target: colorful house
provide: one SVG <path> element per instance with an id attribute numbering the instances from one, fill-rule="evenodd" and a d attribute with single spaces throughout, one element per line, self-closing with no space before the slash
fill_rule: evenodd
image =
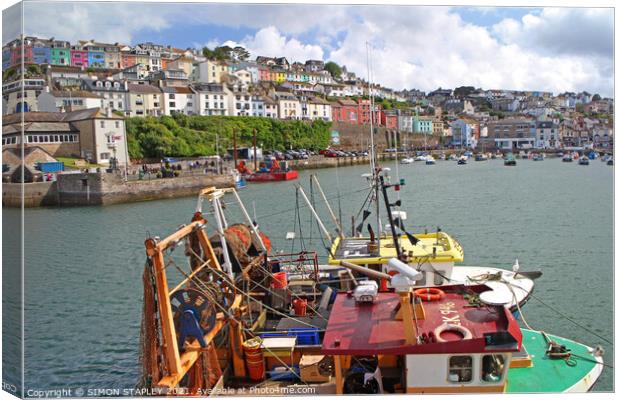
<path id="1" fill-rule="evenodd" d="M 9 68 L 12 64 L 12 58 L 11 49 L 7 48 L 3 48 L 2 53 L 2 69 L 5 70 Z"/>
<path id="2" fill-rule="evenodd" d="M 28 64 L 33 63 L 33 52 L 32 54 L 33 47 L 30 45 L 24 45 L 23 48 L 20 46 L 15 47 L 11 49 L 12 52 L 11 57 L 12 61 L 12 65 L 22 64 L 22 59 L 24 64 Z"/>
<path id="3" fill-rule="evenodd" d="M 49 64 L 51 60 L 51 50 L 49 47 L 39 46 L 35 46 L 37 47 L 33 47 L 32 53 L 33 61 L 34 63 L 39 64 Z"/>
<path id="4" fill-rule="evenodd" d="M 332 120 L 335 122 L 340 122 L 352 124 L 358 124 L 358 106 L 356 102 L 350 99 L 341 99 L 336 102 L 332 103 Z"/>
<path id="5" fill-rule="evenodd" d="M 51 65 L 57 65 L 66 66 L 71 65 L 71 52 L 69 48 L 62 48 L 51 48 L 50 51 Z"/>
<path id="6" fill-rule="evenodd" d="M 358 124 L 369 124 L 371 117 L 371 105 L 370 100 L 360 99 L 358 101 Z M 373 124 L 378 125 L 380 122 L 380 113 L 381 107 L 375 103 L 374 108 L 374 112 L 372 112 Z"/>
<path id="7" fill-rule="evenodd" d="M 136 65 L 136 58 L 135 54 L 127 53 L 122 53 L 121 56 L 121 68 L 123 69 Z"/>
<path id="8" fill-rule="evenodd" d="M 88 51 L 88 64 L 90 67 L 99 68 L 104 68 L 106 67 L 105 62 L 105 53 L 102 51 Z"/>
<path id="9" fill-rule="evenodd" d="M 388 129 L 398 129 L 398 110 L 381 110 L 380 115 L 381 120 L 380 123 Z"/>
<path id="10" fill-rule="evenodd" d="M 270 79 L 270 70 L 266 67 L 258 67 L 258 75 L 259 81 L 269 81 Z"/>
<path id="11" fill-rule="evenodd" d="M 88 67 L 88 51 L 81 50 L 73 48 L 70 50 L 71 58 L 71 65 L 73 66 L 84 67 Z"/>
<path id="12" fill-rule="evenodd" d="M 413 133 L 423 134 L 428 135 L 433 135 L 433 119 L 430 117 L 423 117 L 415 116 L 412 121 L 413 127 Z"/>

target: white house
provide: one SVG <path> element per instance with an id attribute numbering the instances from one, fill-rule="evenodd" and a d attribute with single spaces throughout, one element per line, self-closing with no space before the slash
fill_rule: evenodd
<path id="1" fill-rule="evenodd" d="M 278 117 L 281 119 L 302 119 L 302 113 L 301 104 L 297 97 L 291 93 L 287 92 L 275 92 L 276 100 L 278 104 Z"/>
<path id="2" fill-rule="evenodd" d="M 163 99 L 163 107 L 165 115 L 171 115 L 175 113 L 180 113 L 188 115 L 196 114 L 197 105 L 196 100 L 196 94 L 187 86 L 166 86 L 161 87 Z"/>
<path id="3" fill-rule="evenodd" d="M 195 98 L 197 106 L 197 114 L 202 115 L 219 115 L 223 116 L 228 115 L 228 95 L 221 84 L 210 83 L 208 84 L 194 84 L 192 87 L 195 93 Z"/>
<path id="4" fill-rule="evenodd" d="M 39 110 L 37 111 L 48 112 L 71 111 L 93 108 L 103 108 L 103 97 L 97 94 L 81 90 L 79 91 L 44 91 L 37 97 Z"/>
<path id="5" fill-rule="evenodd" d="M 225 91 L 227 96 L 228 102 L 227 108 L 229 116 L 250 116 L 252 112 L 252 94 L 244 90 L 239 90 L 239 88 L 235 86 L 231 88 L 224 86 Z"/>

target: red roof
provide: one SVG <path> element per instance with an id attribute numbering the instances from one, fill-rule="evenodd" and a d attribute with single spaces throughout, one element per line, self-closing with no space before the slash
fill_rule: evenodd
<path id="1" fill-rule="evenodd" d="M 451 289 L 445 289 L 446 297 L 440 301 L 424 302 L 425 320 L 418 320 L 418 335 L 428 334 L 444 323 L 453 323 L 458 322 L 472 333 L 472 339 L 463 341 L 457 333 L 445 332 L 442 336 L 447 342 L 428 343 L 409 346 L 405 345 L 405 339 L 403 322 L 394 318 L 399 302 L 399 296 L 395 293 L 379 293 L 377 300 L 372 304 L 357 304 L 352 296 L 342 293 L 337 296 L 330 315 L 323 342 L 322 353 L 330 355 L 422 354 L 471 353 L 506 351 L 517 351 L 521 345 L 521 331 L 516 321 L 508 309 L 501 307 L 471 307 L 460 292 L 460 287 L 455 286 Z M 479 291 L 487 290 L 485 286 L 480 286 Z M 489 340 L 495 341 L 493 345 L 489 345 Z"/>

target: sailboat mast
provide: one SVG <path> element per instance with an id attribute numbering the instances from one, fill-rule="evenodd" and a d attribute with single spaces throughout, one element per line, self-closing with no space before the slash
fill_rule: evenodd
<path id="1" fill-rule="evenodd" d="M 369 42 L 366 42 L 367 52 L 368 83 L 369 96 L 370 102 L 370 117 L 371 163 L 373 182 L 372 180 L 373 186 L 376 210 L 376 216 L 377 230 L 376 241 L 377 249 L 380 249 L 380 237 L 382 231 L 380 217 L 380 204 L 379 195 L 380 197 L 379 187 L 380 183 L 379 176 L 380 172 L 378 167 L 377 158 L 374 140 L 374 98 L 372 90 L 372 79 Z"/>

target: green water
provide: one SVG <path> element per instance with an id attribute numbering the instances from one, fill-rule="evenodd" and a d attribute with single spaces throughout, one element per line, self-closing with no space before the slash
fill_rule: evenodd
<path id="1" fill-rule="evenodd" d="M 399 166 L 399 175 L 407 180 L 400 193 L 408 218 L 407 227 L 416 231 L 440 227 L 457 238 L 465 250 L 465 264 L 510 268 L 517 257 L 523 271 L 540 270 L 545 274 L 537 282 L 535 296 L 573 318 L 588 329 L 609 340 L 613 341 L 613 168 L 597 160 L 586 166 L 564 163 L 557 159 L 548 159 L 543 162 L 519 160 L 517 167 L 504 167 L 502 161 L 474 162 L 461 166 L 445 161 L 429 167 L 420 163 Z M 139 375 L 138 354 L 144 256 L 143 242 L 147 234 L 165 236 L 191 219 L 195 206 L 194 197 L 103 207 L 29 209 L 25 216 L 26 257 L 25 286 L 25 381 L 27 389 L 74 388 L 133 388 Z M 291 242 L 283 239 L 287 231 L 292 231 L 295 219 L 295 201 L 294 181 L 271 184 L 253 184 L 240 193 L 252 215 L 254 204 L 261 229 L 271 236 L 276 249 L 290 250 Z M 350 216 L 357 212 L 366 194 L 357 190 L 365 184 L 360 175 L 368 171 L 367 165 L 315 171 L 329 197 L 341 194 L 341 199 L 332 201 L 336 211 L 340 208 L 345 227 L 350 230 Z M 591 345 L 602 344 L 606 350 L 605 361 L 613 365 L 613 347 L 532 299 L 523 311 L 531 327 Z M 309 228 L 309 211 L 302 208 L 299 217 L 304 226 L 304 243 L 307 248 L 322 248 L 316 226 Z M 613 370 L 606 369 L 594 390 L 613 391 Z M 300 172 L 299 182 L 309 190 L 309 171 Z M 229 221 L 239 221 L 240 215 L 235 206 L 229 206 Z M 19 210 L 3 209 L 5 220 L 15 220 Z M 327 224 L 329 219 L 324 209 L 320 209 Z M 12 233 L 4 226 L 4 237 Z"/>

